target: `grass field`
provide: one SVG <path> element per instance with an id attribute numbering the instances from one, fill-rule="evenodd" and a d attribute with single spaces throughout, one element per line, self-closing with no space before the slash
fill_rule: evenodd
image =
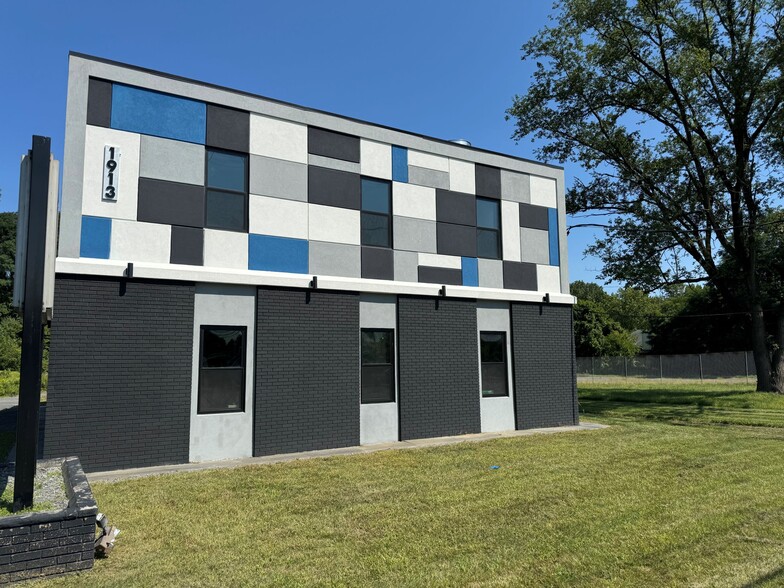
<path id="1" fill-rule="evenodd" d="M 301 586 L 781 586 L 784 582 L 784 429 L 777 426 L 715 426 L 695 409 L 779 411 L 780 400 L 735 390 L 685 388 L 677 390 L 625 389 L 582 389 L 581 404 L 589 413 L 584 418 L 613 425 L 605 430 L 507 439 L 411 451 L 396 451 L 93 485 L 100 507 L 122 531 L 112 557 L 97 562 L 93 572 L 35 584 L 50 586 Z M 670 419 L 661 407 L 675 407 Z"/>

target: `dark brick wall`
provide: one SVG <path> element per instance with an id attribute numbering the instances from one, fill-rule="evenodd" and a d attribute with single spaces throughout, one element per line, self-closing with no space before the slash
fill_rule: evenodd
<path id="1" fill-rule="evenodd" d="M 63 276 L 57 276 L 55 288 L 55 314 L 52 322 L 44 457 L 77 455 L 86 471 L 139 467 L 188 462 L 189 442 L 194 286 L 186 283 Z"/>
<path id="2" fill-rule="evenodd" d="M 572 319 L 572 307 L 548 304 L 512 303 L 511 308 L 514 366 L 516 418 L 518 429 L 572 425 L 578 422 Z"/>
<path id="3" fill-rule="evenodd" d="M 480 432 L 481 427 L 478 364 L 476 303 L 471 300 L 443 299 L 401 296 L 398 300 L 398 322 L 399 400 L 401 440 Z"/>
<path id="4" fill-rule="evenodd" d="M 256 388 L 254 438 L 254 455 L 263 455 L 359 445 L 359 296 L 352 293 L 259 288 L 257 300 L 257 323 Z"/>

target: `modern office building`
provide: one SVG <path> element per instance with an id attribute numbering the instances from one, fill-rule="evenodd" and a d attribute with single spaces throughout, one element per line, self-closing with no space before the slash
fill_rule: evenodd
<path id="1" fill-rule="evenodd" d="M 90 56 L 70 55 L 62 194 L 44 448 L 46 456 L 78 454 L 87 471 L 275 454 L 427 437 L 577 424 L 571 304 L 568 288 L 563 169 Z"/>

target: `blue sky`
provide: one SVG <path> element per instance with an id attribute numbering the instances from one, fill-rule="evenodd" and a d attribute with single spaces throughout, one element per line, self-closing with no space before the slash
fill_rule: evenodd
<path id="1" fill-rule="evenodd" d="M 86 1 L 68 2 L 46 0 L 38 2 L 6 2 L 0 10 L 0 20 L 6 24 L 0 39 L 0 188 L 0 211 L 17 209 L 19 157 L 30 147 L 31 134 L 50 135 L 55 155 L 61 161 L 64 131 L 68 50 L 73 50 L 259 94 L 444 139 L 466 138 L 478 147 L 533 159 L 536 145 L 526 140 L 517 145 L 510 139 L 514 125 L 504 117 L 515 93 L 525 92 L 534 64 L 521 61 L 520 45 L 548 22 L 550 3 L 531 0 L 481 2 L 466 0 L 399 1 L 390 4 L 364 0 L 310 1 L 230 1 L 211 3 L 157 0 L 116 3 Z M 600 261 L 583 257 L 582 251 L 595 237 L 588 229 L 578 229 L 569 236 L 570 279 L 594 280 Z M 566 165 L 566 185 L 583 172 L 575 165 Z"/>

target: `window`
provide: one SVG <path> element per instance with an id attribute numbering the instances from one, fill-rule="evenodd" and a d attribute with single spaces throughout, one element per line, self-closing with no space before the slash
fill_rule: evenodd
<path id="1" fill-rule="evenodd" d="M 201 326 L 199 375 L 198 414 L 237 412 L 244 412 L 245 383 L 246 327 L 218 326 Z"/>
<path id="2" fill-rule="evenodd" d="M 363 404 L 374 403 L 395 402 L 394 343 L 394 331 L 390 329 L 361 329 L 361 400 Z"/>
<path id="3" fill-rule="evenodd" d="M 207 182 L 205 222 L 205 226 L 210 228 L 246 232 L 247 227 L 248 192 L 247 185 L 247 157 L 236 153 L 208 149 L 206 153 L 206 170 Z"/>
<path id="4" fill-rule="evenodd" d="M 482 397 L 499 397 L 508 396 L 506 354 L 506 332 L 480 332 L 480 340 L 482 392 Z"/>
<path id="5" fill-rule="evenodd" d="M 501 254 L 500 203 L 498 200 L 490 199 L 476 198 L 477 216 L 477 256 L 482 258 L 501 259 Z"/>
<path id="6" fill-rule="evenodd" d="M 362 178 L 361 183 L 361 245 L 391 248 L 391 184 L 387 181 L 366 178 Z"/>

